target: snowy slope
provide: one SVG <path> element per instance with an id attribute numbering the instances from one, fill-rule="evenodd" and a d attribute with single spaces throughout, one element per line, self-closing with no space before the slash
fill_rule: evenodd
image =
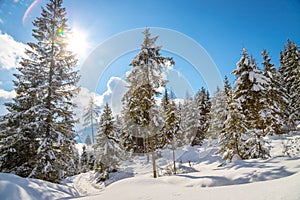
<path id="1" fill-rule="evenodd" d="M 0 174 L 0 199 L 77 199 L 82 199 L 91 200 L 96 199 L 113 200 L 117 199 L 134 200 L 166 199 L 183 200 L 187 199 L 191 200 L 196 199 L 253 199 L 257 200 L 264 199 L 280 200 L 278 199 L 296 200 L 300 200 L 300 152 L 294 151 L 300 147 L 298 135 L 285 137 L 279 136 L 272 137 L 271 152 L 272 158 L 268 159 L 246 160 L 247 161 L 238 160 L 223 166 L 224 162 L 219 156 L 213 155 L 218 148 L 206 144 L 202 147 L 188 147 L 182 148 L 176 151 L 177 166 L 179 173 L 178 175 L 167 175 L 170 171 L 172 164 L 172 153 L 169 149 L 161 152 L 162 157 L 157 160 L 159 178 L 155 179 L 152 178 L 152 168 L 151 163 L 146 163 L 146 157 L 136 157 L 131 161 L 127 161 L 122 164 L 118 172 L 110 174 L 110 179 L 102 184 L 96 183 L 97 174 L 90 172 L 77 175 L 69 178 L 64 181 L 65 186 L 50 183 L 32 179 L 25 179 L 9 174 Z M 284 149 L 285 146 L 290 146 L 293 151 L 292 157 L 288 157 Z"/>
<path id="2" fill-rule="evenodd" d="M 271 181 L 259 182 L 249 184 L 235 185 L 220 187 L 213 187 L 203 188 L 199 186 L 182 187 L 180 182 L 178 182 L 177 178 L 171 177 L 168 178 L 168 182 L 172 182 L 173 184 L 166 183 L 166 179 L 133 178 L 120 181 L 110 186 L 99 195 L 86 197 L 80 199 L 91 200 L 103 199 L 116 200 L 122 198 L 122 199 L 135 200 L 164 200 L 168 199 L 177 200 L 190 199 L 188 200 L 211 199 L 220 199 L 224 200 L 229 199 L 237 199 L 252 200 L 269 199 L 276 200 L 282 199 L 295 200 L 300 199 L 300 192 L 299 188 L 300 182 L 300 173 L 295 174 L 295 175 L 288 177 Z M 190 178 L 189 182 L 192 183 L 194 179 Z"/>
<path id="3" fill-rule="evenodd" d="M 62 185 L 50 183 L 49 182 L 33 179 L 26 178 L 22 178 L 12 174 L 8 174 L 0 173 L 0 199 L 3 200 L 45 200 L 60 199 L 74 197 L 78 196 L 78 192 L 74 188 Z"/>
<path id="4" fill-rule="evenodd" d="M 136 160 L 134 166 L 130 166 L 127 170 L 134 169 L 134 177 L 123 179 L 111 184 L 104 189 L 103 188 L 92 196 L 84 197 L 82 199 L 90 200 L 97 199 L 108 199 L 112 200 L 121 198 L 133 200 L 168 199 L 210 199 L 279 199 L 300 199 L 300 192 L 299 188 L 300 182 L 300 158 L 293 158 L 279 156 L 265 160 L 236 161 L 224 167 L 218 167 L 222 162 L 207 160 L 199 163 L 193 162 L 191 164 L 193 170 L 187 170 L 190 168 L 188 162 L 181 165 L 188 171 L 196 171 L 190 173 L 168 176 L 163 176 L 156 179 L 151 178 L 151 164 L 146 164 L 146 161 Z M 188 155 L 193 154 L 189 150 Z M 214 157 L 209 156 L 210 159 Z"/>

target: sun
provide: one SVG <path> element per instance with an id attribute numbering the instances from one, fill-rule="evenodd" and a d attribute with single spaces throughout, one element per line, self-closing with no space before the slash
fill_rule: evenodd
<path id="1" fill-rule="evenodd" d="M 68 38 L 68 44 L 67 48 L 71 51 L 78 55 L 79 57 L 84 56 L 87 52 L 87 50 L 89 46 L 87 39 L 87 33 L 84 31 L 77 28 L 73 28 L 71 32 L 69 37 Z"/>

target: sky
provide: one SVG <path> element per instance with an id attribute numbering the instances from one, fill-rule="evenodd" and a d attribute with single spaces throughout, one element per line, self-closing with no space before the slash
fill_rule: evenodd
<path id="1" fill-rule="evenodd" d="M 142 31 L 145 27 L 149 27 L 150 31 L 157 29 L 156 33 L 161 36 L 157 41 L 157 45 L 162 44 L 162 54 L 174 57 L 176 63 L 173 69 L 168 71 L 169 87 L 174 90 L 179 98 L 184 98 L 185 93 L 194 93 L 202 87 L 217 87 L 207 82 L 207 73 L 202 71 L 205 67 L 208 73 L 212 70 L 208 66 L 196 66 L 192 59 L 197 59 L 197 51 L 202 52 L 198 60 L 211 60 L 211 66 L 217 70 L 216 79 L 223 79 L 226 74 L 233 83 L 234 78 L 230 73 L 234 70 L 239 59 L 242 48 L 246 48 L 260 65 L 262 49 L 267 49 L 275 65 L 279 66 L 279 54 L 289 38 L 300 46 L 300 0 L 254 0 L 250 1 L 230 0 L 183 0 L 89 0 L 85 1 L 77 0 L 64 0 L 63 4 L 67 11 L 68 24 L 78 36 L 73 41 L 75 45 L 75 50 L 79 59 L 79 69 L 85 70 L 85 81 L 82 85 L 92 84 L 94 87 L 83 87 L 77 101 L 83 108 L 89 100 L 89 96 L 95 96 L 99 105 L 108 102 L 114 105 L 113 111 L 119 112 L 121 107 L 120 99 L 126 88 L 125 76 L 127 72 L 131 69 L 128 65 L 137 53 L 143 38 Z M 3 102 L 9 102 L 14 95 L 12 80 L 19 60 L 24 54 L 23 52 L 27 42 L 35 42 L 31 35 L 33 26 L 32 21 L 40 15 L 41 9 L 48 1 L 44 0 L 0 0 L 0 115 L 6 112 Z M 90 62 L 91 54 L 108 60 L 104 67 L 99 60 L 98 65 L 88 71 L 84 65 Z M 179 49 L 192 40 L 191 46 L 185 46 L 185 56 L 175 52 Z M 129 41 L 125 36 L 128 31 L 138 35 Z M 111 42 L 116 42 L 111 49 L 101 49 Z M 113 53 L 112 59 L 104 58 L 107 52 Z M 184 39 L 178 40 L 169 38 L 183 35 Z M 165 29 L 170 36 L 162 36 Z M 169 43 L 171 40 L 177 47 L 171 47 Z M 116 43 L 118 36 L 122 36 L 120 42 Z M 125 44 L 135 44 L 126 49 Z M 192 44 L 197 45 L 194 52 Z M 164 44 L 169 49 L 164 51 Z"/>

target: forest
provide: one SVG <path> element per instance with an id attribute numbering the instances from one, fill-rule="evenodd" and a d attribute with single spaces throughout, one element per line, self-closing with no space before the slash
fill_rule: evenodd
<path id="1" fill-rule="evenodd" d="M 41 16 L 34 20 L 32 34 L 36 42 L 30 42 L 13 81 L 16 95 L 11 102 L 5 104 L 8 113 L 0 117 L 0 172 L 16 174 L 20 176 L 39 179 L 57 183 L 67 177 L 92 170 L 102 173 L 98 182 L 109 179 L 109 173 L 117 171 L 121 161 L 126 161 L 137 155 L 147 155 L 147 161 L 153 164 L 153 177 L 157 178 L 156 160 L 162 149 L 173 149 L 173 164 L 172 173 L 176 174 L 175 148 L 186 146 L 201 146 L 204 140 L 210 139 L 217 141 L 219 149 L 216 154 L 221 155 L 225 165 L 237 159 L 245 160 L 271 157 L 269 136 L 291 133 L 299 129 L 300 115 L 300 59 L 299 46 L 289 39 L 280 53 L 280 65 L 275 67 L 267 50 L 263 49 L 261 55 L 264 62 L 258 63 L 244 47 L 241 52 L 241 57 L 232 73 L 235 78 L 232 86 L 227 77 L 224 77 L 224 86 L 216 88 L 215 94 L 210 94 L 204 86 L 193 96 L 188 96 L 183 100 L 177 99 L 172 90 L 167 89 L 166 68 L 174 65 L 177 61 L 161 54 L 162 47 L 156 44 L 158 36 L 152 36 L 149 27 L 144 30 L 140 50 L 130 63 L 131 70 L 126 77 L 128 89 L 122 100 L 122 115 L 114 115 L 108 102 L 101 111 L 92 98 L 83 116 L 86 126 L 96 127 L 97 131 L 88 138 L 80 156 L 77 150 L 74 139 L 76 135 L 75 126 L 77 120 L 74 114 L 74 98 L 80 90 L 78 83 L 80 79 L 77 63 L 76 55 L 67 48 L 67 37 L 72 28 L 67 25 L 66 11 L 61 0 L 50 0 L 46 7 L 42 9 Z M 165 88 L 162 94 L 160 88 Z"/>

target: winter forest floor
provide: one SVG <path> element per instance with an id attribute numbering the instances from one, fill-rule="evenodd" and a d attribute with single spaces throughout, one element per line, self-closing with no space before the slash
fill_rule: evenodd
<path id="1" fill-rule="evenodd" d="M 176 151 L 176 158 L 177 175 L 170 175 L 172 163 L 172 153 L 169 149 L 161 152 L 162 157 L 157 159 L 158 172 L 159 176 L 157 179 L 152 178 L 152 163 L 147 163 L 146 156 L 140 157 L 136 157 L 131 161 L 122 162 L 118 172 L 110 174 L 110 179 L 103 183 L 96 183 L 97 174 L 93 172 L 83 173 L 73 177 L 70 177 L 63 182 L 64 185 L 59 185 L 32 179 L 25 179 L 9 174 L 0 174 L 0 199 L 74 199 L 84 199 L 88 200 L 99 199 L 128 199 L 132 200 L 169 199 L 179 200 L 182 199 L 256 199 L 286 199 L 293 200 L 300 199 L 300 193 L 299 189 L 300 181 L 300 146 L 299 142 L 300 134 L 291 136 L 275 136 L 271 137 L 271 158 L 267 159 L 237 160 L 226 165 L 220 156 L 214 155 L 218 148 L 210 142 L 206 141 L 202 147 L 187 147 L 181 148 Z M 290 144 L 288 151 L 284 153 L 284 144 Z M 291 141 L 297 141 L 293 144 Z M 290 156 L 286 156 L 288 152 Z"/>

